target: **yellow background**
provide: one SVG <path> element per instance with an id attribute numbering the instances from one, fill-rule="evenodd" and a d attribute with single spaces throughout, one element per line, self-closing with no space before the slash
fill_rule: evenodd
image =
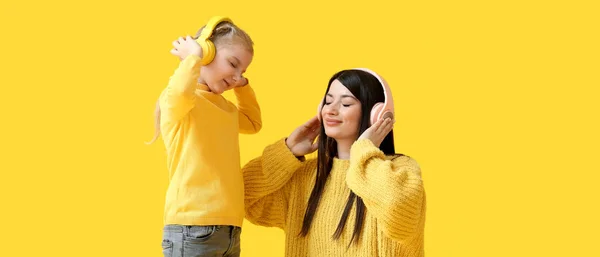
<path id="1" fill-rule="evenodd" d="M 416 158 L 422 166 L 428 197 L 425 256 L 599 256 L 598 235 L 600 228 L 598 147 L 599 143 L 599 8 L 593 1 L 274 1 L 270 2 L 246 1 L 70 1 L 1 1 L 0 6 L 1 35 L 0 166 L 0 256 L 160 256 L 163 202 L 168 179 L 162 142 L 149 146 L 142 143 L 152 137 L 154 102 L 178 63 L 169 53 L 172 40 L 182 35 L 194 33 L 212 15 L 228 15 L 251 35 L 256 43 L 256 56 L 247 74 L 255 89 L 263 109 L 264 128 L 258 135 L 241 137 L 242 163 L 259 154 L 264 146 L 286 135 L 313 115 L 331 74 L 341 69 L 362 66 L 379 71 L 392 86 L 398 117 L 395 130 L 397 150 Z M 283 231 L 245 223 L 242 239 L 242 256 L 283 256 Z"/>

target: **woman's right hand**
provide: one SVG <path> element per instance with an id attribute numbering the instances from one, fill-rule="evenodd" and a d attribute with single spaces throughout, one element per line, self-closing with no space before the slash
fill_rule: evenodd
<path id="1" fill-rule="evenodd" d="M 318 147 L 318 140 L 315 142 L 316 137 L 320 134 L 320 122 L 317 116 L 315 116 L 305 123 L 299 127 L 294 130 L 286 140 L 286 145 L 295 156 L 299 157 L 314 152 Z"/>

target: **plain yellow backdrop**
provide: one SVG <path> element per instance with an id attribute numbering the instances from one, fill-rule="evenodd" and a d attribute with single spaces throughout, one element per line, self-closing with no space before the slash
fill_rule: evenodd
<path id="1" fill-rule="evenodd" d="M 258 135 L 241 135 L 241 157 L 243 163 L 260 154 L 264 146 L 286 135 L 314 114 L 330 75 L 341 69 L 363 66 L 379 72 L 390 82 L 396 103 L 397 119 L 395 130 L 396 149 L 420 162 L 428 196 L 426 232 L 426 256 L 600 256 L 597 239 L 600 228 L 598 204 L 599 195 L 599 74 L 598 5 L 592 1 L 298 1 L 114 1 L 3 1 L 0 5 L 1 36 L 0 151 L 0 256 L 160 256 L 163 202 L 168 179 L 162 142 L 149 146 L 142 143 L 152 137 L 154 102 L 178 63 L 169 53 L 172 41 L 181 35 L 192 34 L 212 15 L 228 15 L 255 39 L 256 58 L 246 74 L 253 84 L 263 110 L 264 128 Z M 242 256 L 283 256 L 283 232 L 274 228 L 258 227 L 245 222 L 242 238 Z M 231 91 L 224 95 L 234 101 Z"/>

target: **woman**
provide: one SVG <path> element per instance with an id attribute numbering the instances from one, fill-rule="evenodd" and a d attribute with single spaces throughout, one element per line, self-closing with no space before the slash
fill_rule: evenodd
<path id="1" fill-rule="evenodd" d="M 338 71 L 330 80 L 318 115 L 299 127 L 286 138 L 279 140 L 265 148 L 262 156 L 252 160 L 244 166 L 246 220 L 258 225 L 283 228 L 286 235 L 286 256 L 424 256 L 423 240 L 426 204 L 424 187 L 419 166 L 415 160 L 407 156 L 395 154 L 393 138 L 393 102 L 389 88 L 384 80 L 374 72 L 362 69 Z M 304 156 L 318 149 L 318 158 L 307 160 Z M 318 135 L 318 143 L 313 143 Z"/>

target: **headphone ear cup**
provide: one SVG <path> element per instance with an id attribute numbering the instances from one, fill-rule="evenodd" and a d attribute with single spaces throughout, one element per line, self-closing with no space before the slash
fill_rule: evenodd
<path id="1" fill-rule="evenodd" d="M 207 40 L 201 40 L 199 43 L 202 49 L 203 54 L 201 62 L 201 65 L 206 65 L 210 63 L 214 59 L 216 51 L 215 48 L 214 44 L 210 40 L 206 39 Z"/>
<path id="2" fill-rule="evenodd" d="M 372 125 L 377 122 L 381 114 L 381 112 L 384 106 L 384 103 L 380 102 L 374 105 L 371 111 L 370 118 L 370 125 Z"/>
<path id="3" fill-rule="evenodd" d="M 322 104 L 319 104 L 317 110 L 317 116 L 319 121 L 321 121 L 321 114 Z"/>

